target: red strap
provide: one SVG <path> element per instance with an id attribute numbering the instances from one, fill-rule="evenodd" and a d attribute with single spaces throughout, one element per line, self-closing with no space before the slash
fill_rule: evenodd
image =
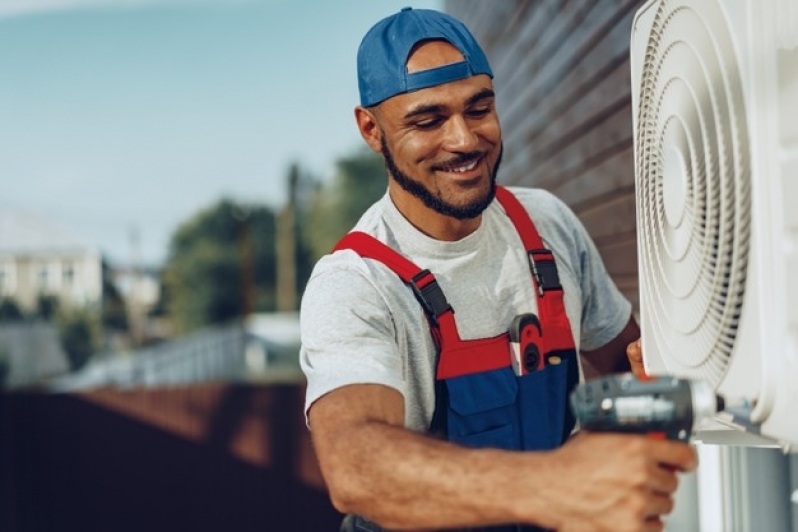
<path id="1" fill-rule="evenodd" d="M 404 281 L 408 283 L 423 270 L 400 254 L 392 248 L 368 234 L 356 231 L 347 234 L 340 240 L 333 250 L 333 252 L 344 249 L 352 249 L 362 257 L 378 260 L 387 266 L 393 271 Z"/>
<path id="2" fill-rule="evenodd" d="M 555 261 L 554 255 L 546 249 L 530 215 L 517 198 L 504 187 L 496 186 L 496 197 L 507 213 L 516 228 L 529 256 L 530 264 L 534 274 L 532 277 L 538 304 L 538 315 L 543 331 L 541 351 L 546 352 L 559 349 L 575 349 L 571 327 L 567 317 L 564 304 L 562 288 L 544 291 L 540 288 L 535 259 Z"/>
<path id="3" fill-rule="evenodd" d="M 449 309 L 438 316 L 436 320 L 428 314 L 432 335 L 440 352 L 437 373 L 438 380 L 497 369 L 509 366 L 511 358 L 509 341 L 507 332 L 494 338 L 463 341 L 458 334 L 453 311 Z M 356 231 L 348 234 L 332 250 L 352 249 L 362 257 L 380 261 L 392 270 L 405 282 L 422 289 L 435 281 L 434 275 L 422 269 L 387 245 L 368 234 Z M 555 349 L 574 349 L 573 335 L 565 311 L 562 290 L 540 291 L 538 285 L 538 279 L 533 275 L 533 283 L 538 302 L 538 313 L 544 332 L 542 338 L 545 344 L 540 351 L 545 353 Z M 521 203 L 505 187 L 497 186 L 496 196 L 516 228 L 530 257 L 530 264 L 534 267 L 533 250 L 539 258 L 553 261 L 555 257 L 549 252 L 540 254 L 544 246 L 531 218 Z"/>
<path id="4" fill-rule="evenodd" d="M 335 247 L 333 252 L 344 249 L 351 249 L 363 257 L 380 261 L 391 269 L 406 283 L 412 286 L 417 293 L 433 283 L 437 282 L 433 274 L 427 270 L 423 270 L 389 246 L 366 233 L 354 231 L 344 236 Z M 430 308 L 425 308 L 426 313 L 434 340 L 439 352 L 444 352 L 445 346 L 458 345 L 462 342 L 457 331 L 453 310 L 450 307 L 435 317 Z"/>
<path id="5" fill-rule="evenodd" d="M 462 341 L 457 331 L 453 313 L 448 313 L 441 316 L 440 321 L 442 336 L 440 346 L 440 353 L 437 366 L 436 379 L 442 380 L 470 374 L 479 373 L 510 366 L 511 360 L 509 337 L 508 333 L 504 333 L 496 337 Z"/>
<path id="6" fill-rule="evenodd" d="M 532 250 L 539 250 L 544 248 L 542 240 L 530 216 L 524 207 L 513 194 L 503 187 L 497 185 L 496 190 L 496 197 L 510 218 L 520 236 L 525 248 L 528 252 Z"/>

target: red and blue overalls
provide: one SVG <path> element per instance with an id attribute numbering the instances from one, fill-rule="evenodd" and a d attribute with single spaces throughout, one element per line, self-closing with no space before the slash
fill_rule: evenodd
<path id="1" fill-rule="evenodd" d="M 546 249 L 528 213 L 512 193 L 502 187 L 497 187 L 496 196 L 517 230 L 528 254 L 532 281 L 537 297 L 538 316 L 526 315 L 507 327 L 512 329 L 493 338 L 462 340 L 458 333 L 452 309 L 432 273 L 419 267 L 380 241 L 362 232 L 348 233 L 334 249 L 352 249 L 363 257 L 378 260 L 395 272 L 413 291 L 425 312 L 438 350 L 436 382 L 436 408 L 430 428 L 430 433 L 443 435 L 450 441 L 469 447 L 488 447 L 512 450 L 551 450 L 564 444 L 576 422 L 568 405 L 568 397 L 579 378 L 577 355 L 570 325 L 564 308 L 563 293 L 552 251 Z M 535 527 L 510 525 L 485 529 L 493 531 L 537 531 Z M 519 363 L 514 365 L 511 337 L 518 342 Z"/>

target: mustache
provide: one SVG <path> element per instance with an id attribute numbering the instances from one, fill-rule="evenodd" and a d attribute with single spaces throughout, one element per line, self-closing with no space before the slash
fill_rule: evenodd
<path id="1" fill-rule="evenodd" d="M 485 156 L 485 152 L 479 151 L 459 154 L 444 162 L 438 163 L 433 166 L 433 170 L 446 170 L 444 169 L 465 165 L 480 159 Z"/>

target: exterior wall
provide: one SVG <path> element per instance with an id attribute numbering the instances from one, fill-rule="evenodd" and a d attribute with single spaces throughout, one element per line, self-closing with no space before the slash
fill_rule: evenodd
<path id="1" fill-rule="evenodd" d="M 0 323 L 0 359 L 5 359 L 7 363 L 7 374 L 0 376 L 0 389 L 10 389 L 34 386 L 46 379 L 68 372 L 70 368 L 68 358 L 61 345 L 56 327 L 48 323 L 33 321 L 8 324 Z"/>
<path id="2" fill-rule="evenodd" d="M 498 179 L 502 184 L 538 187 L 552 191 L 576 212 L 595 241 L 614 280 L 638 309 L 638 298 L 630 64 L 629 47 L 633 16 L 644 0 L 504 0 L 497 2 L 470 0 L 445 0 L 444 9 L 467 25 L 484 48 L 494 71 L 494 83 L 503 131 L 505 152 Z M 779 450 L 701 445 L 718 458 L 716 467 L 702 456 L 703 486 L 693 474 L 682 476 L 675 512 L 668 519 L 668 531 L 766 530 L 798 532 L 798 505 L 786 502 L 791 495 L 798 501 L 798 453 L 787 458 Z M 718 526 L 704 526 L 717 516 Z"/>
<path id="3" fill-rule="evenodd" d="M 93 253 L 78 252 L 71 253 L 0 255 L 0 296 L 13 298 L 25 311 L 35 310 L 39 294 L 56 296 L 64 306 L 81 306 L 99 304 L 102 296 L 102 268 L 100 255 Z"/>
<path id="4" fill-rule="evenodd" d="M 539 187 L 552 191 L 572 208 L 584 223 L 599 249 L 609 272 L 619 287 L 637 308 L 638 297 L 629 44 L 633 14 L 643 2 L 639 0 L 504 0 L 500 2 L 469 0 L 445 0 L 445 10 L 465 23 L 484 47 L 493 68 L 498 110 L 502 123 L 505 151 L 498 179 L 501 184 Z"/>
<path id="5" fill-rule="evenodd" d="M 332 507 L 319 470 L 302 411 L 304 386 L 298 382 L 258 386 L 219 384 L 122 390 L 102 389 L 77 394 L 21 393 L 0 393 L 0 531 L 17 532 L 52 531 L 237 531 L 337 531 L 342 516 Z"/>

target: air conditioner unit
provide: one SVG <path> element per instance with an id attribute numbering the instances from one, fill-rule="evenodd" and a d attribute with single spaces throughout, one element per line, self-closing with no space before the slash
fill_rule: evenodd
<path id="1" fill-rule="evenodd" d="M 798 3 L 793 0 L 650 0 L 637 12 L 632 31 L 631 51 L 641 330 L 647 372 L 701 378 L 738 404 L 733 423 L 786 445 L 798 445 Z"/>

